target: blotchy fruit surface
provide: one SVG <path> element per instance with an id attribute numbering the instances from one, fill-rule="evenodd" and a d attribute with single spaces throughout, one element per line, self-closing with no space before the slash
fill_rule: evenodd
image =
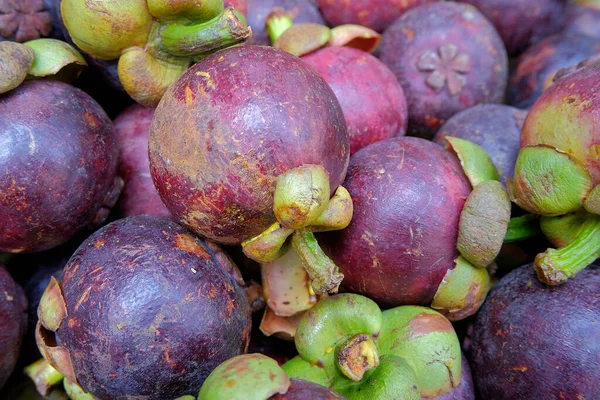
<path id="1" fill-rule="evenodd" d="M 500 175 L 502 182 L 506 184 L 506 178 L 512 178 L 516 161 L 520 148 L 521 129 L 528 112 L 513 107 L 499 104 L 483 104 L 468 109 L 456 114 L 445 123 L 436 134 L 434 141 L 442 145 L 446 145 L 445 137 L 450 136 L 468 140 L 482 147 L 490 156 Z"/>
<path id="2" fill-rule="evenodd" d="M 343 181 L 349 158 L 349 144 L 346 124 L 341 107 L 330 87 L 310 66 L 291 54 L 269 47 L 247 45 L 222 50 L 194 65 L 167 91 L 157 109 L 150 129 L 149 144 L 151 174 L 160 196 L 175 219 L 198 234 L 219 243 L 235 244 L 259 234 L 276 221 L 273 212 L 273 195 L 276 177 L 293 168 L 307 164 L 322 165 L 328 174 L 332 192 Z"/>
<path id="3" fill-rule="evenodd" d="M 342 107 L 348 128 L 350 139 L 350 150 L 352 154 L 371 143 L 397 136 L 403 136 L 406 132 L 408 121 L 408 113 L 406 100 L 403 91 L 396 78 L 386 65 L 368 53 L 363 51 L 347 47 L 327 47 L 306 55 L 301 58 L 314 68 L 325 80 L 333 90 Z"/>
<path id="4" fill-rule="evenodd" d="M 198 391 L 207 375 L 223 361 L 245 351 L 249 341 L 250 327 L 250 311 L 237 268 L 218 246 L 198 239 L 166 217 L 136 216 L 119 220 L 106 226 L 88 238 L 74 254 L 65 268 L 63 280 L 60 285 L 67 312 L 55 334 L 57 345 L 65 347 L 69 352 L 77 380 L 84 389 L 100 399 L 130 398 L 159 399 L 174 398 Z"/>
<path id="5" fill-rule="evenodd" d="M 119 201 L 120 214 L 125 217 L 144 214 L 170 216 L 168 211 L 158 195 L 150 174 L 148 151 L 148 134 L 154 113 L 154 109 L 148 108 L 135 104 L 123 111 L 114 121 L 114 134 L 119 147 L 119 175 L 124 179 L 124 186 Z"/>
<path id="6" fill-rule="evenodd" d="M 492 22 L 502 37 L 507 49 L 510 54 L 518 54 L 533 44 L 561 30 L 565 20 L 565 10 L 566 0 L 459 0 L 462 2 L 474 5 Z"/>
<path id="7" fill-rule="evenodd" d="M 270 45 L 271 42 L 266 32 L 265 27 L 266 20 L 269 14 L 276 8 L 281 8 L 286 12 L 290 14 L 294 23 L 303 23 L 307 22 L 321 24 L 326 24 L 316 4 L 311 0 L 247 0 L 248 13 L 247 18 L 248 25 L 252 28 L 252 37 L 245 43 L 256 45 Z"/>
<path id="8" fill-rule="evenodd" d="M 544 92 L 531 108 L 525 121 L 521 138 L 521 146 L 545 144 L 564 152 L 589 169 L 594 185 L 600 184 L 600 125 L 600 61 L 593 62 L 589 65 L 576 69 L 569 74 L 558 79 Z"/>
<path id="9" fill-rule="evenodd" d="M 345 276 L 342 286 L 348 291 L 362 294 L 386 306 L 409 304 L 429 305 L 447 270 L 454 268 L 454 261 L 458 255 L 456 248 L 459 216 L 471 188 L 457 158 L 437 144 L 419 138 L 401 137 L 378 142 L 364 148 L 352 156 L 344 186 L 351 194 L 354 205 L 354 214 L 351 224 L 345 230 L 323 234 L 323 246 Z"/>
<path id="10" fill-rule="evenodd" d="M 472 336 L 471 359 L 475 384 L 482 399 L 593 399 L 600 398 L 600 387 L 596 384 L 600 379 L 600 297 L 598 290 L 600 283 L 600 268 L 591 266 L 582 271 L 573 279 L 560 286 L 548 287 L 539 282 L 532 267 L 528 265 L 511 272 L 495 285 L 475 320 Z"/>
<path id="11" fill-rule="evenodd" d="M 404 90 L 408 104 L 410 133 L 430 138 L 448 118 L 458 112 L 481 103 L 500 103 L 503 98 L 508 76 L 508 64 L 506 51 L 500 37 L 491 23 L 471 5 L 452 2 L 435 2 L 414 8 L 405 13 L 384 32 L 378 52 L 381 60 L 393 71 Z"/>
<path id="12" fill-rule="evenodd" d="M 27 301 L 22 289 L 15 282 L 4 266 L 0 263 L 0 361 L 0 388 L 3 387 L 13 370 L 17 361 L 19 355 L 23 334 L 24 336 L 27 324 Z"/>
<path id="13" fill-rule="evenodd" d="M 507 95 L 508 103 L 519 108 L 530 108 L 539 97 L 545 88 L 550 85 L 555 74 L 560 69 L 572 66 L 600 52 L 600 38 L 593 38 L 585 35 L 573 33 L 562 33 L 546 38 L 527 49 L 520 57 L 514 71 L 510 76 Z"/>
<path id="14" fill-rule="evenodd" d="M 344 24 L 356 24 L 366 26 L 374 30 L 381 32 L 384 30 L 407 10 L 422 4 L 434 2 L 438 0 L 380 0 L 376 1 L 366 0 L 357 0 L 353 1 L 341 0 L 318 0 L 320 9 L 328 23 L 332 26 L 336 26 Z"/>
<path id="15" fill-rule="evenodd" d="M 99 105 L 89 96 L 75 87 L 56 81 L 29 81 L 12 91 L 0 97 L 0 213 L 2 220 L 0 227 L 0 251 L 15 252 L 40 251 L 54 247 L 66 241 L 82 228 L 91 223 L 112 188 L 117 170 L 118 150 L 113 135 L 111 121 Z"/>

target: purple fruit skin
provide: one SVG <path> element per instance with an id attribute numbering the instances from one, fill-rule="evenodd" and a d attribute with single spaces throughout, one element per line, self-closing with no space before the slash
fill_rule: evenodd
<path id="1" fill-rule="evenodd" d="M 119 201 L 120 212 L 123 217 L 146 214 L 155 215 L 170 216 L 170 214 L 158 195 L 150 174 L 148 151 L 148 132 L 154 113 L 154 109 L 147 108 L 140 105 L 134 104 L 123 111 L 114 121 L 114 134 L 119 147 L 119 175 L 123 178 L 125 183 Z"/>
<path id="2" fill-rule="evenodd" d="M 56 332 L 57 343 L 69 350 L 78 381 L 84 389 L 101 399 L 111 399 L 129 396 L 151 400 L 174 398 L 197 391 L 210 372 L 222 362 L 245 351 L 249 342 L 250 326 L 250 310 L 237 268 L 216 245 L 200 240 L 166 217 L 144 215 L 122 219 L 106 226 L 89 237 L 74 254 L 65 269 L 61 287 L 68 313 Z"/>
<path id="3" fill-rule="evenodd" d="M 304 400 L 308 399 L 315 400 L 343 400 L 346 398 L 339 394 L 323 386 L 308 381 L 292 378 L 290 381 L 290 386 L 286 394 L 277 394 L 269 397 L 269 400 Z"/>
<path id="4" fill-rule="evenodd" d="M 265 25 L 268 15 L 276 8 L 282 8 L 291 15 L 294 23 L 303 23 L 307 22 L 321 24 L 326 24 L 316 4 L 311 0 L 247 0 L 247 6 L 248 10 L 247 21 L 252 30 L 252 37 L 246 41 L 247 44 L 258 45 L 270 45 L 271 42 L 266 32 Z"/>
<path id="5" fill-rule="evenodd" d="M 224 6 L 227 7 L 233 7 L 240 12 L 245 16 L 247 16 L 248 4 L 247 0 L 225 0 L 224 2 Z"/>
<path id="6" fill-rule="evenodd" d="M 16 364 L 19 355 L 22 339 L 27 327 L 27 300 L 22 289 L 13 279 L 5 267 L 0 263 L 0 368 L 0 388 L 2 388 L 11 374 Z"/>
<path id="7" fill-rule="evenodd" d="M 393 71 L 403 88 L 408 102 L 409 122 L 409 134 L 431 138 L 446 120 L 456 113 L 481 103 L 502 103 L 508 77 L 508 58 L 501 39 L 492 24 L 471 5 L 452 2 L 435 2 L 416 7 L 405 13 L 384 32 L 378 51 L 380 59 Z M 436 73 L 440 73 L 447 78 L 452 76 L 463 81 L 459 91 L 450 92 L 450 87 L 447 80 L 443 81 L 442 87 L 438 90 L 426 82 Z M 427 53 L 437 55 L 439 63 L 435 70 L 419 65 Z M 456 46 L 456 56 L 449 61 L 441 61 L 440 50 L 443 46 Z M 469 72 L 459 73 L 460 68 L 452 65 L 460 60 L 464 60 Z"/>
<path id="8" fill-rule="evenodd" d="M 499 104 L 483 104 L 465 110 L 455 115 L 444 124 L 434 137 L 434 141 L 442 145 L 446 145 L 445 137 L 450 136 L 468 140 L 482 147 L 490 156 L 500 175 L 502 183 L 506 184 L 506 179 L 513 177 L 515 164 L 520 148 L 520 141 L 521 131 L 527 112 L 513 107 Z"/>
<path id="9" fill-rule="evenodd" d="M 342 109 L 331 88 L 309 65 L 286 52 L 269 47 L 248 45 L 229 48 L 204 59 L 192 67 L 166 92 L 157 109 L 150 129 L 149 146 L 151 174 L 160 196 L 175 219 L 198 234 L 222 244 L 235 244 L 261 233 L 276 221 L 273 211 L 273 195 L 276 177 L 293 168 L 307 164 L 321 164 L 329 175 L 332 193 L 344 179 L 349 159 L 349 139 Z"/>
<path id="10" fill-rule="evenodd" d="M 0 3 L 0 41 L 13 41 L 24 42 L 41 38 L 48 37 L 63 40 L 63 36 L 57 16 L 60 0 L 21 0 L 13 1 L 2 0 Z"/>
<path id="11" fill-rule="evenodd" d="M 356 24 L 366 26 L 376 31 L 381 32 L 385 29 L 405 12 L 409 9 L 425 3 L 430 3 L 438 0 L 359 0 L 350 1 L 346 0 L 318 0 L 322 14 L 332 27 L 344 24 Z"/>
<path id="12" fill-rule="evenodd" d="M 550 288 L 539 282 L 531 265 L 526 265 L 509 273 L 494 286 L 476 317 L 472 331 L 470 357 L 476 389 L 482 399 L 600 399 L 600 295 L 598 291 L 600 284 L 600 267 L 588 267 L 567 283 Z"/>
<path id="13" fill-rule="evenodd" d="M 352 156 L 346 180 L 343 185 L 350 192 L 354 205 L 354 215 L 349 227 L 341 231 L 323 234 L 321 244 L 345 276 L 342 285 L 345 290 L 367 296 L 387 308 L 405 304 L 418 305 L 429 305 L 447 271 L 454 268 L 454 261 L 458 255 L 456 248 L 459 216 L 471 188 L 457 158 L 437 144 L 420 138 L 408 137 L 398 137 L 378 142 L 364 148 Z"/>
<path id="14" fill-rule="evenodd" d="M 600 52 L 600 38 L 594 38 L 584 35 L 573 33 L 563 33 L 546 38 L 530 47 L 520 56 L 515 69 L 510 76 L 507 94 L 507 102 L 515 107 L 522 108 L 530 108 L 541 94 L 545 85 L 550 81 L 558 70 L 575 65 L 584 60 Z"/>
<path id="15" fill-rule="evenodd" d="M 0 215 L 4 216 L 0 229 L 0 251 L 17 252 L 29 252 L 46 250 L 65 242 L 78 231 L 91 223 L 112 187 L 116 175 L 118 156 L 118 151 L 112 130 L 112 123 L 100 106 L 90 97 L 79 89 L 57 81 L 29 81 L 12 91 L 0 97 L 0 172 Z"/>
<path id="16" fill-rule="evenodd" d="M 471 371 L 469 364 L 466 358 L 463 353 L 462 358 L 462 371 L 460 383 L 450 392 L 441 396 L 431 399 L 434 400 L 475 400 L 475 395 L 474 388 Z"/>
<path id="17" fill-rule="evenodd" d="M 567 0 L 458 0 L 464 3 L 468 3 L 478 8 L 494 25 L 505 43 L 507 51 L 512 55 L 518 54 L 539 41 L 562 30 L 565 20 L 565 11 Z"/>
<path id="18" fill-rule="evenodd" d="M 563 32 L 571 32 L 578 33 L 600 39 L 600 8 L 581 5 L 574 3 L 568 3 L 566 9 L 566 20 Z"/>
<path id="19" fill-rule="evenodd" d="M 352 154 L 371 143 L 393 137 L 405 135 L 408 122 L 408 113 L 406 100 L 403 91 L 396 78 L 386 65 L 368 53 L 363 51 L 347 47 L 327 47 L 306 55 L 301 58 L 314 68 L 325 80 L 333 90 L 342 107 L 348 128 L 350 139 L 350 153 Z"/>

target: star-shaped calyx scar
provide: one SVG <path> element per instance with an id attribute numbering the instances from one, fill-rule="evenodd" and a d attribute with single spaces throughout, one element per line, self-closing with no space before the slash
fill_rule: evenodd
<path id="1" fill-rule="evenodd" d="M 427 85 L 437 92 L 441 91 L 446 86 L 451 97 L 459 94 L 466 83 L 466 76 L 470 71 L 470 58 L 469 54 L 458 54 L 458 49 L 456 45 L 449 43 L 440 46 L 438 51 L 430 50 L 425 51 L 421 56 L 417 65 L 419 71 L 426 72 L 431 72 L 426 80 Z"/>

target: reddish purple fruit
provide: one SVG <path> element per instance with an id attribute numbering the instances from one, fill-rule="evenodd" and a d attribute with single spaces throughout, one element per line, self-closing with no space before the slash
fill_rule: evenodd
<path id="1" fill-rule="evenodd" d="M 111 121 L 99 105 L 81 90 L 57 81 L 30 81 L 0 97 L 0 193 L 0 213 L 2 220 L 0 227 L 0 251 L 15 252 L 29 252 L 46 250 L 65 242 L 78 231 L 94 222 L 101 222 L 108 214 L 109 208 L 116 202 L 120 189 L 121 179 L 116 177 L 118 150 L 113 135 Z"/>
<path id="2" fill-rule="evenodd" d="M 579 273 L 576 277 L 560 286 L 548 287 L 539 282 L 530 264 L 511 272 L 495 285 L 476 317 L 472 331 L 470 355 L 476 387 L 481 399 L 600 399 L 600 388 L 597 384 L 600 380 L 600 298 L 598 290 L 600 283 L 600 267 L 591 267 Z"/>
<path id="3" fill-rule="evenodd" d="M 403 136 L 406 132 L 408 117 L 407 105 L 403 90 L 393 74 L 386 65 L 366 52 L 348 47 L 327 47 L 306 55 L 301 58 L 314 68 L 325 80 L 333 90 L 342 107 L 348 128 L 350 139 L 350 150 L 351 154 L 372 143 L 396 136 Z"/>
<path id="4" fill-rule="evenodd" d="M 158 195 L 150 174 L 148 151 L 148 133 L 155 110 L 135 104 L 123 111 L 114 121 L 114 133 L 120 150 L 119 161 L 119 175 L 124 179 L 124 186 L 119 201 L 120 212 L 124 217 L 145 214 L 171 216 Z"/>
<path id="5" fill-rule="evenodd" d="M 331 189 L 335 190 L 343 181 L 349 157 L 348 133 L 342 110 L 331 88 L 309 65 L 288 53 L 269 47 L 246 45 L 220 51 L 194 65 L 168 90 L 158 106 L 150 129 L 149 142 L 151 173 L 159 194 L 174 218 L 198 234 L 219 243 L 237 244 L 262 232 L 276 222 L 273 209 L 273 195 L 276 177 L 301 165 L 321 165 L 328 174 Z"/>
<path id="6" fill-rule="evenodd" d="M 383 305 L 392 307 L 404 304 L 429 305 L 447 271 L 453 269 L 458 253 L 456 249 L 459 218 L 466 198 L 472 190 L 457 158 L 439 145 L 423 139 L 410 137 L 399 137 L 375 143 L 361 150 L 352 156 L 344 186 L 350 193 L 354 203 L 354 215 L 349 227 L 341 231 L 329 233 L 323 237 L 325 249 L 345 276 L 342 286 L 348 291 L 364 295 Z"/>
<path id="7" fill-rule="evenodd" d="M 436 134 L 434 141 L 442 145 L 446 145 L 445 137 L 448 136 L 461 138 L 477 144 L 483 148 L 490 156 L 500 175 L 502 182 L 506 184 L 506 179 L 513 177 L 514 167 L 520 148 L 520 141 L 521 131 L 527 112 L 509 106 L 498 104 L 485 104 L 473 107 L 456 114 L 445 123 Z"/>
<path id="8" fill-rule="evenodd" d="M 62 33 L 59 26 L 57 13 L 59 6 L 60 0 L 2 0 L 0 3 L 0 41 L 5 40 L 21 42 L 25 42 L 43 37 L 50 37 L 62 39 Z"/>
<path id="9" fill-rule="evenodd" d="M 344 24 L 352 24 L 363 25 L 379 32 L 383 31 L 405 12 L 409 9 L 425 3 L 430 3 L 439 0 L 380 0 L 376 1 L 366 0 L 357 0 L 352 2 L 345 0 L 318 0 L 322 14 L 332 27 Z"/>
<path id="10" fill-rule="evenodd" d="M 42 353 L 60 372 L 99 399 L 131 398 L 158 399 L 174 398 L 197 391 L 210 372 L 222 362 L 245 351 L 249 342 L 250 328 L 250 309 L 237 268 L 218 246 L 198 239 L 168 218 L 144 215 L 122 219 L 106 226 L 89 237 L 74 254 L 65 268 L 62 283 L 51 282 L 39 306 L 38 344 Z"/>
<path id="11" fill-rule="evenodd" d="M 565 21 L 565 12 L 566 0 L 458 0 L 464 3 L 469 3 L 476 7 L 494 24 L 503 40 L 509 53 L 513 55 L 523 51 L 533 44 L 553 34 L 560 32 Z"/>
<path id="12" fill-rule="evenodd" d="M 27 301 L 22 289 L 15 282 L 4 266 L 0 263 L 0 328 L 0 369 L 0 388 L 2 388 L 11 374 L 16 364 L 19 354 L 23 335 L 25 334 L 27 323 Z"/>
<path id="13" fill-rule="evenodd" d="M 409 133 L 430 138 L 447 119 L 458 112 L 481 103 L 500 103 L 503 98 L 508 76 L 508 64 L 506 52 L 501 39 L 492 24 L 472 6 L 453 2 L 437 2 L 416 7 L 404 14 L 384 32 L 379 49 L 379 57 L 393 71 L 403 88 L 408 102 L 409 118 Z"/>
<path id="14" fill-rule="evenodd" d="M 233 7 L 240 12 L 245 16 L 247 16 L 248 7 L 247 0 L 225 0 L 224 3 L 224 7 L 228 7 L 232 6 Z"/>
<path id="15" fill-rule="evenodd" d="M 252 28 L 252 37 L 246 41 L 247 44 L 260 45 L 270 45 L 271 42 L 266 32 L 265 25 L 268 15 L 276 8 L 281 8 L 292 17 L 294 23 L 303 23 L 307 22 L 321 24 L 326 24 L 317 6 L 310 0 L 247 0 L 248 13 L 247 18 L 248 25 Z"/>
<path id="16" fill-rule="evenodd" d="M 600 38 L 594 38 L 584 35 L 573 33 L 565 33 L 549 37 L 532 46 L 521 55 L 514 70 L 509 79 L 507 98 L 508 103 L 519 108 L 530 108 L 546 88 L 551 85 L 555 74 L 558 70 L 574 65 L 600 52 Z"/>

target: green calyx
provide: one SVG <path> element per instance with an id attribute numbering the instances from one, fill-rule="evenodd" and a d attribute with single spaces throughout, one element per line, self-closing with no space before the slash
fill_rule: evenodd
<path id="1" fill-rule="evenodd" d="M 589 214 L 584 210 L 579 210 L 579 211 L 559 216 L 551 217 L 539 217 L 539 223 L 540 229 L 549 242 L 556 248 L 565 247 L 575 239 L 581 227 L 588 217 Z"/>
<path id="2" fill-rule="evenodd" d="M 51 389 L 62 382 L 64 377 L 61 373 L 54 368 L 50 364 L 46 359 L 43 358 L 24 368 L 24 373 L 33 381 L 39 394 L 46 396 L 50 393 Z"/>
<path id="3" fill-rule="evenodd" d="M 299 355 L 285 364 L 283 368 L 291 378 L 305 379 L 331 388 L 349 399 L 416 399 L 440 396 L 450 391 L 459 383 L 461 375 L 461 361 L 460 346 L 452 325 L 442 314 L 425 307 L 402 306 L 382 313 L 376 303 L 366 297 L 354 294 L 339 294 L 321 300 L 301 318 L 296 334 L 295 341 Z M 384 386 L 375 382 L 387 382 Z"/>
<path id="4" fill-rule="evenodd" d="M 528 214 L 518 217 L 514 217 L 510 219 L 505 237 L 504 238 L 504 243 L 513 243 L 539 236 L 542 233 L 540 229 L 540 217 L 533 214 Z"/>
<path id="5" fill-rule="evenodd" d="M 73 382 L 68 379 L 64 379 L 63 384 L 65 390 L 67 394 L 71 400 L 96 400 L 96 398 L 90 394 L 86 392 L 77 384 Z"/>
<path id="6" fill-rule="evenodd" d="M 588 195 L 584 203 L 585 210 L 591 213 L 596 214 L 600 214 L 600 185 L 596 185 Z"/>
<path id="7" fill-rule="evenodd" d="M 27 79 L 52 79 L 70 83 L 76 79 L 87 64 L 79 52 L 66 42 L 48 38 L 33 40 L 22 44 L 14 42 L 0 42 L 0 94 L 7 92 L 19 86 Z"/>
<path id="8" fill-rule="evenodd" d="M 353 214 L 352 200 L 347 190 L 339 186 L 331 199 L 329 178 L 325 170 L 320 165 L 305 165 L 291 170 L 278 177 L 274 193 L 274 214 L 278 221 L 262 233 L 241 243 L 244 253 L 250 258 L 260 263 L 272 262 L 287 253 L 290 246 L 300 259 L 311 280 L 312 288 L 316 294 L 336 293 L 343 278 L 336 265 L 321 249 L 313 232 L 319 232 L 343 229 L 349 225 Z"/>
<path id="9" fill-rule="evenodd" d="M 212 371 L 203 384 L 198 395 L 198 400 L 265 400 L 276 394 L 285 394 L 290 386 L 290 380 L 288 376 L 275 360 L 260 354 L 244 354 L 232 358 L 224 362 Z"/>
<path id="10" fill-rule="evenodd" d="M 460 256 L 456 261 L 456 265 L 454 269 L 448 270 L 433 299 L 430 307 L 443 314 L 449 321 L 458 321 L 466 318 L 476 313 L 483 303 L 492 284 L 488 270 L 484 268 L 477 268 Z"/>
<path id="11" fill-rule="evenodd" d="M 544 283 L 548 285 L 557 285 L 562 284 L 592 263 L 595 259 L 600 258 L 600 215 L 592 214 L 588 213 L 576 234 L 566 246 L 556 249 L 549 249 L 544 252 L 537 255 L 535 259 L 534 265 L 538 278 Z"/>
<path id="12" fill-rule="evenodd" d="M 567 154 L 549 146 L 540 145 L 538 146 L 528 146 L 521 149 L 515 167 L 514 179 L 509 181 L 509 190 L 511 198 L 517 205 L 529 212 L 540 215 L 549 216 L 563 215 L 577 210 L 583 207 L 584 201 L 592 189 L 592 179 L 588 171 Z"/>
<path id="13" fill-rule="evenodd" d="M 437 397 L 452 391 L 460 382 L 462 372 L 460 343 L 452 325 L 443 315 L 429 308 L 418 306 L 400 306 L 383 312 L 383 326 L 378 341 L 378 346 L 381 354 L 392 354 L 406 359 L 413 367 L 418 382 L 418 386 L 423 397 Z"/>
<path id="14" fill-rule="evenodd" d="M 119 59 L 119 77 L 125 89 L 132 98 L 144 106 L 155 107 L 166 90 L 188 67 L 195 60 L 244 41 L 250 37 L 252 33 L 243 16 L 231 7 L 224 9 L 222 0 L 197 1 L 191 0 L 182 0 L 175 2 L 167 0 L 136 0 L 104 2 L 92 2 L 85 0 L 62 0 L 61 12 L 70 35 L 77 46 L 94 57 L 109 60 Z"/>
<path id="15" fill-rule="evenodd" d="M 448 144 L 447 148 L 457 155 L 460 161 L 464 171 L 472 186 L 474 188 L 484 181 L 490 180 L 499 181 L 500 179 L 499 174 L 489 155 L 482 147 L 474 143 L 464 139 L 448 136 L 445 139 Z"/>
<path id="16" fill-rule="evenodd" d="M 492 263 L 500 251 L 509 225 L 511 210 L 511 203 L 504 187 L 501 183 L 495 180 L 487 180 L 477 184 L 467 199 L 460 215 L 457 248 L 460 254 L 467 260 L 476 267 L 483 268 Z"/>
<path id="17" fill-rule="evenodd" d="M 276 8 L 266 19 L 266 27 L 267 33 L 274 47 L 300 57 L 325 47 L 352 47 L 368 52 L 374 52 L 381 40 L 381 35 L 369 28 L 363 26 L 351 24 L 340 25 L 333 28 L 314 23 L 302 23 L 294 24 L 290 15 L 280 8 Z"/>

